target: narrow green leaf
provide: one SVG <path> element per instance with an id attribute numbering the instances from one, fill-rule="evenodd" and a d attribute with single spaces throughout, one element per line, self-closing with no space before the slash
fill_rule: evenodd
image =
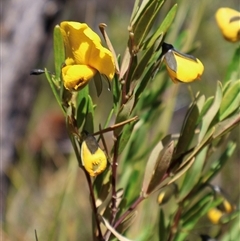
<path id="1" fill-rule="evenodd" d="M 206 155 L 207 155 L 208 147 L 204 147 L 200 152 L 196 157 L 196 158 L 193 164 L 189 169 L 185 176 L 179 193 L 179 198 L 182 199 L 188 195 L 188 194 L 198 182 L 200 178 L 205 161 Z"/>
<path id="2" fill-rule="evenodd" d="M 240 121 L 240 117 L 239 113 L 236 113 L 236 114 L 226 119 L 221 122 L 217 123 L 215 127 L 215 131 L 213 135 L 214 140 L 215 139 L 218 138 L 223 135 L 227 133 L 231 130 L 239 125 Z"/>
<path id="3" fill-rule="evenodd" d="M 120 155 L 126 146 L 129 141 L 133 131 L 134 125 L 137 123 L 135 122 L 131 122 L 133 123 L 126 124 L 123 129 L 122 132 L 120 139 L 118 151 L 119 156 Z"/>
<path id="4" fill-rule="evenodd" d="M 212 137 L 215 130 L 215 127 L 212 127 L 207 133 L 204 137 L 204 139 L 199 143 L 200 144 L 196 146 L 193 152 L 191 152 L 191 154 L 187 157 L 186 161 L 185 161 L 180 165 L 183 166 L 194 157 L 208 144 L 211 139 L 212 141 Z"/>
<path id="5" fill-rule="evenodd" d="M 191 166 L 194 163 L 195 159 L 196 158 L 193 158 L 191 159 L 186 162 L 185 163 L 182 167 L 178 168 L 178 170 L 174 172 L 174 176 L 172 177 L 170 181 L 168 181 L 166 185 L 168 185 L 174 182 L 182 176 Z"/>
<path id="6" fill-rule="evenodd" d="M 130 47 L 127 47 L 124 54 L 122 62 L 120 69 L 119 78 L 119 80 L 123 80 L 124 78 L 125 73 L 126 73 L 129 68 L 131 58 L 131 54 L 129 48 Z"/>
<path id="7" fill-rule="evenodd" d="M 143 55 L 139 62 L 134 70 L 133 75 L 132 73 L 132 78 L 131 82 L 133 82 L 134 82 L 134 87 L 130 88 L 133 89 L 134 89 L 135 85 L 136 85 L 137 81 L 141 76 L 145 69 L 145 68 L 147 65 L 152 56 L 154 50 L 154 46 L 152 46 L 152 47 L 146 50 Z M 132 83 L 131 84 L 133 85 Z"/>
<path id="8" fill-rule="evenodd" d="M 85 121 L 83 129 L 84 130 L 88 131 L 90 133 L 94 133 L 94 111 L 92 99 L 90 95 L 88 95 L 87 98 L 88 98 L 87 103 L 87 113 L 85 117 Z"/>
<path id="9" fill-rule="evenodd" d="M 85 119 L 88 112 L 88 100 L 89 102 L 88 93 L 89 93 L 88 84 L 87 86 L 82 89 L 82 90 L 77 93 L 76 103 L 77 111 L 76 115 L 77 123 L 77 127 L 79 128 L 83 128 L 84 122 L 85 124 Z"/>
<path id="10" fill-rule="evenodd" d="M 210 108 L 211 107 L 214 100 L 214 96 L 209 97 L 207 100 L 206 100 L 204 104 L 198 120 L 197 123 L 199 124 L 202 119 L 207 112 Z"/>
<path id="11" fill-rule="evenodd" d="M 238 218 L 239 221 L 240 210 L 236 210 L 230 213 L 226 214 L 225 214 L 221 217 L 220 222 L 221 224 L 225 224 L 228 223 L 233 220 L 237 218 Z"/>
<path id="12" fill-rule="evenodd" d="M 147 192 L 148 187 L 151 181 L 152 177 L 154 173 L 154 170 L 156 167 L 157 160 L 160 154 L 163 149 L 163 145 L 161 141 L 154 147 L 154 148 L 151 153 L 148 159 L 147 164 L 145 169 L 144 180 L 143 178 L 142 191 L 144 196 Z"/>
<path id="13" fill-rule="evenodd" d="M 207 214 L 207 213 L 210 209 L 215 207 L 222 203 L 222 198 L 214 198 L 212 193 L 208 193 L 203 196 L 203 197 L 198 199 L 198 201 L 194 203 L 191 207 L 187 209 L 185 213 L 182 214 L 182 221 L 184 225 L 191 225 L 191 222 L 194 221 L 198 221 L 200 217 L 201 217 Z"/>
<path id="14" fill-rule="evenodd" d="M 139 98 L 139 97 L 142 93 L 146 87 L 148 83 L 152 78 L 152 76 L 154 68 L 154 62 L 153 64 L 149 64 L 149 66 L 146 66 L 142 75 L 142 78 L 136 81 L 139 83 L 135 89 L 135 96 L 136 104 L 138 100 Z"/>
<path id="15" fill-rule="evenodd" d="M 158 189 L 161 182 L 162 178 L 166 172 L 169 166 L 170 162 L 171 161 L 174 149 L 174 143 L 172 140 L 169 144 L 162 149 L 162 142 L 159 142 L 153 150 L 149 158 L 146 168 L 142 187 L 142 194 L 145 198 L 147 196 Z"/>
<path id="16" fill-rule="evenodd" d="M 147 48 L 147 49 L 151 47 L 162 34 L 164 36 L 168 29 L 171 25 L 175 17 L 177 10 L 177 4 L 175 4 L 168 13 L 166 17 L 164 19 L 160 26 L 148 40 L 146 41 L 144 49 Z"/>
<path id="17" fill-rule="evenodd" d="M 53 80 L 53 76 L 50 76 L 50 75 L 47 70 L 46 68 L 45 70 L 45 74 L 50 86 L 55 97 L 57 101 L 57 102 L 61 108 L 65 116 L 66 112 L 65 109 L 63 107 L 59 92 Z"/>
<path id="18" fill-rule="evenodd" d="M 137 215 L 138 211 L 136 210 L 132 212 L 128 215 L 127 216 L 121 223 L 117 228 L 117 231 L 120 233 L 124 233 L 133 223 Z"/>
<path id="19" fill-rule="evenodd" d="M 134 4 L 131 17 L 130 20 L 131 23 L 134 23 L 134 19 L 138 18 L 137 17 L 136 15 L 139 11 L 140 4 L 140 0 L 136 0 L 135 2 L 134 0 Z M 145 1 L 142 1 L 142 5 L 143 3 Z"/>
<path id="20" fill-rule="evenodd" d="M 182 226 L 184 230 L 192 230 L 201 217 L 202 217 L 207 214 L 208 210 L 210 209 L 211 203 L 211 198 L 208 197 L 208 198 L 200 200 L 195 206 L 195 208 L 196 208 L 192 214 L 189 218 L 189 219 L 185 221 L 183 218 L 183 226 Z"/>
<path id="21" fill-rule="evenodd" d="M 101 95 L 103 86 L 102 84 L 102 80 L 101 75 L 98 71 L 93 78 L 96 89 L 97 95 L 99 97 Z"/>
<path id="22" fill-rule="evenodd" d="M 193 205 L 186 213 L 182 215 L 181 219 L 182 223 L 182 230 L 183 228 L 184 232 L 179 233 L 175 236 L 174 241 L 183 240 L 185 240 L 188 235 L 189 231 L 190 233 L 201 217 L 205 216 L 210 209 L 210 208 L 215 207 L 222 202 L 222 199 L 213 200 L 212 194 L 207 194 L 204 196 Z"/>
<path id="23" fill-rule="evenodd" d="M 156 1 L 152 0 L 148 6 L 140 16 L 140 17 L 136 23 L 136 25 L 133 25 L 134 41 L 135 45 L 140 47 L 148 34 L 151 28 L 152 27 L 157 15 L 158 15 L 161 8 L 163 4 L 163 1 Z"/>
<path id="24" fill-rule="evenodd" d="M 231 81 L 226 82 L 223 87 L 223 95 L 225 95 L 225 94 L 232 84 L 234 82 L 230 80 Z"/>
<path id="25" fill-rule="evenodd" d="M 121 102 L 121 85 L 118 79 L 115 77 L 113 80 L 113 88 L 112 86 L 113 92 L 113 104 L 114 112 L 117 113 L 117 111 Z"/>
<path id="26" fill-rule="evenodd" d="M 225 233 L 221 239 L 221 241 L 237 240 L 239 239 L 239 219 L 235 219 L 231 224 L 229 228 L 228 227 L 228 232 Z"/>
<path id="27" fill-rule="evenodd" d="M 158 229 L 158 239 L 159 241 L 163 241 L 166 240 L 166 232 L 165 219 L 164 212 L 162 208 L 160 208 L 159 216 Z"/>
<path id="28" fill-rule="evenodd" d="M 194 101 L 188 110 L 186 114 L 178 142 L 177 147 L 176 145 L 176 150 L 174 155 L 178 156 L 180 154 L 184 153 L 187 149 L 188 148 L 195 133 L 196 123 L 199 117 L 199 115 L 201 111 L 200 107 L 197 103 L 197 102 L 202 104 L 202 103 L 204 100 L 204 96 L 201 96 L 199 100 Z"/>
<path id="29" fill-rule="evenodd" d="M 219 112 L 220 116 L 220 120 L 222 120 L 224 119 L 237 109 L 240 105 L 240 80 L 238 80 L 234 82 L 230 88 L 228 88 L 228 89 L 223 97 Z"/>
<path id="30" fill-rule="evenodd" d="M 117 115 L 115 124 L 119 123 L 128 119 L 129 119 L 134 103 L 134 95 L 132 95 L 128 100 L 126 103 L 127 104 L 123 104 L 119 111 Z M 116 128 L 114 131 L 114 135 L 117 136 L 120 134 L 123 128 L 123 126 L 119 128 Z"/>
<path id="31" fill-rule="evenodd" d="M 134 25 L 138 19 L 142 14 L 142 13 L 147 6 L 149 5 L 152 0 L 142 0 L 140 5 L 139 2 L 140 4 L 140 0 L 136 0 L 135 2 L 134 9 L 135 10 L 132 14 L 131 19 L 131 25 Z"/>
<path id="32" fill-rule="evenodd" d="M 236 143 L 232 142 L 229 142 L 226 148 L 220 157 L 221 158 L 218 158 L 212 163 L 210 168 L 201 178 L 201 183 L 210 183 L 210 182 L 219 172 L 229 159 L 232 155 L 234 152 L 236 148 Z"/>
<path id="33" fill-rule="evenodd" d="M 224 80 L 224 83 L 230 80 L 234 80 L 239 79 L 239 63 L 240 49 L 240 45 L 236 50 L 234 54 L 233 58 L 228 68 L 226 76 Z"/>
<path id="34" fill-rule="evenodd" d="M 208 110 L 206 114 L 204 116 L 202 120 L 202 125 L 198 140 L 200 142 L 202 141 L 209 128 L 211 123 L 213 119 L 216 115 L 220 107 L 221 102 L 222 98 L 222 89 L 221 84 L 222 83 L 218 82 L 217 88 L 213 104 L 211 106 Z"/>
<path id="35" fill-rule="evenodd" d="M 57 26 L 55 26 L 53 35 L 54 53 L 55 71 L 56 77 L 60 82 L 61 76 L 61 72 L 62 66 L 65 60 L 65 55 L 64 44 L 61 32 L 60 27 L 58 24 Z"/>

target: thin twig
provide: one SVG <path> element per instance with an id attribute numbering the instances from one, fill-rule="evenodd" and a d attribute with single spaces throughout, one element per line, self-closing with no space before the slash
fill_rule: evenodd
<path id="1" fill-rule="evenodd" d="M 92 204 L 93 212 L 95 216 L 95 219 L 98 231 L 98 238 L 100 241 L 104 241 L 104 240 L 100 226 L 100 223 L 98 217 L 97 209 L 95 199 L 92 183 L 90 176 L 87 171 L 83 168 L 87 181 L 90 193 L 90 196 Z"/>
<path id="2" fill-rule="evenodd" d="M 115 129 L 127 124 L 131 122 L 136 121 L 138 120 L 138 116 L 134 116 L 136 117 L 133 117 L 125 121 L 121 122 L 109 127 L 102 130 L 100 130 L 97 132 L 93 133 L 93 135 L 97 135 L 108 132 L 113 131 Z"/>
<path id="3" fill-rule="evenodd" d="M 102 130 L 101 125 L 99 125 L 100 138 L 102 142 L 105 152 L 106 153 L 108 158 L 109 158 L 109 154 L 107 146 L 105 139 L 103 135 L 103 132 L 101 132 Z"/>
<path id="4" fill-rule="evenodd" d="M 113 159 L 112 166 L 112 203 L 111 201 L 112 217 L 111 224 L 113 224 L 115 220 L 117 211 L 116 204 L 116 188 L 117 170 L 118 163 L 117 160 L 118 156 L 119 138 L 117 138 L 115 142 L 114 149 Z"/>
<path id="5" fill-rule="evenodd" d="M 116 222 L 115 221 L 114 228 L 117 228 L 128 215 L 134 210 L 135 210 L 135 209 L 145 198 L 143 196 L 139 196 L 133 204 L 127 209 L 125 213 L 121 214 L 123 215 L 121 216 L 120 217 Z"/>

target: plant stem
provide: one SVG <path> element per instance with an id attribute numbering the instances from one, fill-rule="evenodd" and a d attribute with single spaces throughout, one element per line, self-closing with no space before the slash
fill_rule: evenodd
<path id="1" fill-rule="evenodd" d="M 118 161 L 117 163 L 118 151 L 119 141 L 119 137 L 115 140 L 114 151 L 112 166 L 112 198 L 111 206 L 112 212 L 112 217 L 111 224 L 113 224 L 115 220 L 117 211 L 116 202 L 116 187 L 117 171 Z"/>
<path id="2" fill-rule="evenodd" d="M 87 171 L 83 168 L 87 181 L 89 188 L 91 201 L 92 203 L 93 212 L 95 216 L 95 219 L 98 231 L 98 240 L 103 241 L 104 241 L 104 240 L 100 226 L 100 222 L 99 222 L 97 210 L 94 194 L 91 178 Z"/>
<path id="3" fill-rule="evenodd" d="M 145 199 L 143 196 L 139 196 L 133 204 L 128 208 L 126 212 L 121 215 L 123 216 L 120 216 L 120 217 L 116 222 L 114 225 L 114 228 L 117 228 L 126 217 Z"/>

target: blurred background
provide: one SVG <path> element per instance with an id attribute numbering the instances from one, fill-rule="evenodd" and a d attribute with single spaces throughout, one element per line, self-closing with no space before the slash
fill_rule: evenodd
<path id="1" fill-rule="evenodd" d="M 1 158 L 0 172 L 1 206 L 0 214 L 3 240 L 34 240 L 34 229 L 39 234 L 40 240 L 91 240 L 91 229 L 85 225 L 92 222 L 86 182 L 72 152 L 65 127 L 65 121 L 55 100 L 45 76 L 29 76 L 30 71 L 35 68 L 46 68 L 54 73 L 54 68 L 52 34 L 54 26 L 64 20 L 72 20 L 86 23 L 100 35 L 98 28 L 98 23 L 106 23 L 108 33 L 117 54 L 123 55 L 128 39 L 128 27 L 134 0 L 109 1 L 105 0 L 89 0 L 85 1 L 63 0 L 1 0 L 1 56 L 0 60 L 1 68 L 0 102 L 1 136 L 0 150 Z M 194 94 L 199 90 L 207 96 L 211 96 L 215 92 L 217 80 L 223 80 L 238 43 L 233 44 L 224 40 L 215 22 L 214 14 L 219 7 L 230 7 L 239 11 L 239 0 L 219 1 L 199 0 L 201 1 L 181 0 L 177 1 L 167 0 L 161 12 L 158 24 L 165 17 L 167 12 L 175 3 L 179 4 L 178 13 L 165 41 L 172 44 L 179 50 L 192 53 L 204 63 L 205 70 L 201 81 L 191 84 Z M 224 188 L 235 203 L 239 203 L 239 185 L 240 181 L 239 170 L 239 129 L 231 135 L 234 140 L 238 140 L 238 148 L 231 160 L 214 182 Z M 191 99 L 189 92 L 185 86 L 180 85 L 174 118 L 169 129 L 168 133 L 178 133 L 187 107 Z M 111 98 L 111 93 L 105 90 L 97 101 L 106 103 L 105 98 Z M 103 118 L 111 107 L 106 105 L 98 115 L 99 119 Z M 136 231 L 131 238 L 137 238 Z M 63 222 L 55 222 L 59 219 Z"/>

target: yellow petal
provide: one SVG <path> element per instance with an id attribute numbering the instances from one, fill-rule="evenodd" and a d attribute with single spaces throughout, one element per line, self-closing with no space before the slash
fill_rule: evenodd
<path id="1" fill-rule="evenodd" d="M 64 83 L 65 88 L 69 90 L 79 90 L 83 88 L 95 74 L 96 72 L 96 70 L 88 66 L 84 65 L 67 65 L 62 68 L 62 75 Z"/>
<path id="2" fill-rule="evenodd" d="M 181 54 L 173 49 L 168 51 L 165 55 L 164 60 L 166 64 L 167 70 L 171 79 L 172 79 L 174 83 L 177 83 L 178 81 L 182 82 L 186 82 L 186 83 L 194 81 L 197 79 L 201 79 L 200 78 L 204 70 L 204 66 L 203 65 L 199 59 L 193 57 L 193 56 Z"/>
<path id="3" fill-rule="evenodd" d="M 231 213 L 234 209 L 234 208 L 226 199 L 223 201 L 223 205 L 225 210 L 223 210 L 227 213 Z"/>
<path id="4" fill-rule="evenodd" d="M 88 135 L 81 145 L 81 157 L 83 165 L 85 169 L 89 174 L 91 176 L 96 176 L 103 172 L 106 168 L 107 164 L 107 159 L 105 154 L 101 149 L 98 144 L 96 140 L 93 136 L 89 135 Z"/>
<path id="5" fill-rule="evenodd" d="M 209 210 L 208 213 L 208 217 L 210 221 L 214 224 L 218 224 L 223 214 L 221 211 L 216 208 L 213 208 Z"/>
<path id="6" fill-rule="evenodd" d="M 65 46 L 66 58 L 74 59 L 75 64 L 80 64 L 87 65 L 98 70 L 102 74 L 106 75 L 109 79 L 113 78 L 115 71 L 115 67 L 113 58 L 112 53 L 101 45 L 101 41 L 98 35 L 93 31 L 89 28 L 87 24 L 83 24 L 76 22 L 61 22 L 60 26 L 64 41 Z"/>
<path id="7" fill-rule="evenodd" d="M 215 16 L 217 23 L 225 39 L 232 42 L 235 42 L 240 40 L 240 12 L 230 8 L 221 8 L 216 12 Z"/>

